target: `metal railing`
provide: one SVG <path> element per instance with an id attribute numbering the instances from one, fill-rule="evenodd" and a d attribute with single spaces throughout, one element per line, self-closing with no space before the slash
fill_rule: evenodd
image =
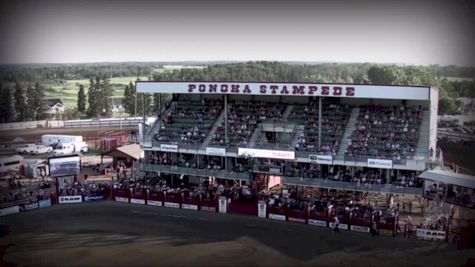
<path id="1" fill-rule="evenodd" d="M 243 173 L 231 171 L 223 170 L 219 170 L 199 169 L 193 168 L 181 167 L 170 165 L 146 164 L 142 164 L 138 167 L 144 171 L 164 172 L 166 173 L 181 174 L 193 176 L 210 177 L 210 176 L 218 178 L 226 179 L 230 179 L 249 180 L 252 174 L 248 173 Z"/>

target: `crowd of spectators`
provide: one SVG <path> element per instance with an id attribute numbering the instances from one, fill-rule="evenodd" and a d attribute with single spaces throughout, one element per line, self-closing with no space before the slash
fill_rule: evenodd
<path id="1" fill-rule="evenodd" d="M 390 107 L 385 107 L 377 105 L 361 106 L 360 111 L 355 125 L 355 129 L 349 140 L 346 156 L 353 158 L 360 157 L 370 157 L 391 159 L 395 161 L 400 161 L 414 154 L 418 143 L 419 128 L 423 118 L 423 111 L 421 106 L 417 107 L 396 106 Z"/>
<path id="2" fill-rule="evenodd" d="M 228 138 L 229 140 L 228 145 L 235 146 L 244 146 L 248 144 L 250 138 L 257 126 L 260 122 L 272 119 L 274 121 L 281 121 L 286 105 L 280 103 L 253 101 L 236 101 L 228 105 L 229 112 L 228 113 Z M 226 145 L 225 138 L 225 123 L 223 122 L 221 126 L 217 128 L 212 138 L 211 143 L 215 145 Z"/>
<path id="3" fill-rule="evenodd" d="M 100 183 L 96 184 L 95 182 L 87 181 L 89 182 L 82 183 L 77 181 L 72 183 L 70 183 L 66 181 L 64 184 L 63 188 L 60 188 L 59 191 L 60 196 L 71 195 L 81 195 L 85 196 L 90 195 L 108 195 L 108 193 L 110 189 L 110 185 L 107 183 Z"/>
<path id="4" fill-rule="evenodd" d="M 204 99 L 200 101 L 178 101 L 173 110 L 165 114 L 161 119 L 161 124 L 159 132 L 155 134 L 154 139 L 161 142 L 166 142 L 197 145 L 202 143 L 219 115 L 223 107 L 223 101 L 216 99 Z"/>
<path id="5" fill-rule="evenodd" d="M 299 122 L 303 122 L 304 126 L 304 131 L 297 136 L 295 147 L 296 151 L 318 152 L 332 155 L 336 155 L 341 139 L 344 133 L 345 129 L 351 110 L 351 108 L 346 105 L 341 104 L 332 100 L 324 100 L 322 106 L 322 130 L 321 147 L 318 146 L 318 118 L 319 116 L 318 101 L 311 101 L 307 104 L 303 105 L 294 105 L 293 112 L 289 115 L 289 119 Z"/>

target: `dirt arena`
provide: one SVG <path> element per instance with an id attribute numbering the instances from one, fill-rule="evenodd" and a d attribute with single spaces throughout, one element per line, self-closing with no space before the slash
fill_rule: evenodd
<path id="1" fill-rule="evenodd" d="M 3 257 L 2 266 L 204 266 L 373 266 L 460 266 L 471 256 L 475 255 L 475 250 L 458 251 L 451 245 L 447 244 L 382 236 L 374 237 L 364 233 L 347 232 L 335 233 L 326 228 L 239 215 L 214 213 L 121 203 L 108 201 L 89 203 L 56 205 L 52 207 L 1 217 L 0 224 L 10 225 L 11 233 L 0 239 Z"/>

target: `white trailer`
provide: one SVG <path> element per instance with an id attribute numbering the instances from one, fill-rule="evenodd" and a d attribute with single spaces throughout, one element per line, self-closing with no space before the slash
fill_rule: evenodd
<path id="1" fill-rule="evenodd" d="M 84 142 L 80 141 L 82 142 L 68 143 L 61 143 L 57 145 L 53 151 L 53 155 L 63 155 L 75 153 L 84 153 L 88 151 L 88 145 Z"/>
<path id="2" fill-rule="evenodd" d="M 15 171 L 19 171 L 20 166 L 21 162 L 25 159 L 21 156 L 17 155 L 11 155 L 13 156 L 8 156 L 0 157 L 0 173 L 3 173 Z"/>
<path id="3" fill-rule="evenodd" d="M 46 146 L 57 145 L 55 144 L 66 143 L 76 143 L 84 141 L 82 136 L 66 135 L 54 135 L 48 134 L 42 136 L 42 144 Z"/>

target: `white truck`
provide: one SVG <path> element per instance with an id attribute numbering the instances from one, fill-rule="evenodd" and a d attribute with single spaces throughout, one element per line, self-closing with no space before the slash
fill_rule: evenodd
<path id="1" fill-rule="evenodd" d="M 16 152 L 21 153 L 19 154 L 24 154 L 29 153 L 29 151 L 33 149 L 33 148 L 37 146 L 36 144 L 26 144 L 16 148 Z"/>
<path id="2" fill-rule="evenodd" d="M 58 143 L 53 151 L 53 155 L 62 155 L 76 153 L 84 153 L 88 151 L 88 146 L 85 142 L 81 141 L 80 142 L 68 143 Z"/>
<path id="3" fill-rule="evenodd" d="M 83 142 L 83 138 L 82 136 L 68 135 L 56 135 L 49 134 L 45 135 L 42 135 L 42 144 L 46 146 L 52 146 L 62 143 L 60 144 L 69 143 L 76 143 Z"/>
<path id="4" fill-rule="evenodd" d="M 53 152 L 53 147 L 51 146 L 39 145 L 35 145 L 37 146 L 31 147 L 29 148 L 28 153 L 38 155 L 38 154 L 51 153 Z"/>

